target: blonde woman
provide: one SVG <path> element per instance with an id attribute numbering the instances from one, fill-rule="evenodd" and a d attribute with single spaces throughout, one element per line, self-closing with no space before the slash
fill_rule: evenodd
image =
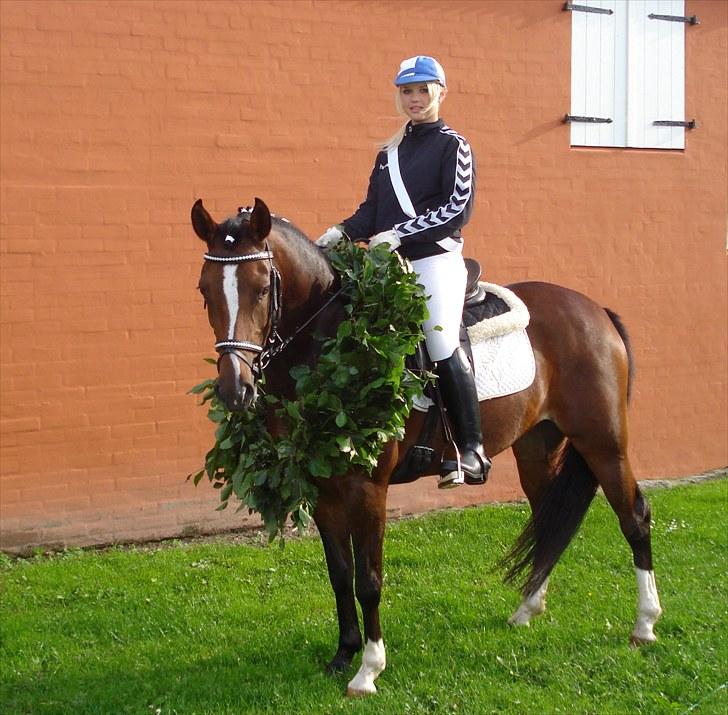
<path id="1" fill-rule="evenodd" d="M 443 454 L 439 487 L 448 488 L 464 483 L 481 484 L 485 482 L 491 463 L 483 449 L 479 407 L 473 373 L 468 358 L 460 347 L 459 336 L 466 281 L 461 230 L 468 222 L 473 206 L 475 183 L 475 162 L 468 142 L 440 119 L 440 108 L 448 92 L 443 67 L 431 56 L 417 56 L 403 61 L 395 78 L 397 110 L 409 119 L 394 136 L 384 143 L 375 160 L 366 198 L 353 215 L 327 230 L 316 242 L 323 249 L 329 248 L 345 237 L 354 240 L 372 237 L 368 247 L 383 245 L 409 259 L 428 298 L 429 317 L 424 326 L 426 346 L 435 368 L 460 455 L 461 474 L 456 454 Z"/>

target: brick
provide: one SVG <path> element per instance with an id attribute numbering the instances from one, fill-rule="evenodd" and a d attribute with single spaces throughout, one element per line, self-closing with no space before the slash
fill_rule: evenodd
<path id="1" fill-rule="evenodd" d="M 41 531 L 32 529 L 20 529 L 12 524 L 7 524 L 8 528 L 0 533 L 0 550 L 13 552 L 22 550 L 30 546 L 41 544 L 40 537 Z"/>
<path id="2" fill-rule="evenodd" d="M 344 18 L 334 3 L 261 2 L 250 15 L 236 3 L 1 3 L 3 168 L 0 210 L 3 453 L 0 489 L 18 498 L 19 515 L 1 525 L 31 542 L 86 543 L 219 524 L 221 518 L 178 492 L 165 503 L 180 474 L 192 471 L 208 447 L 212 430 L 186 389 L 215 371 L 200 359 L 211 352 L 212 335 L 195 291 L 202 247 L 189 226 L 189 208 L 199 195 L 218 218 L 260 196 L 312 236 L 354 209 L 363 196 L 376 142 L 395 128 L 389 83 L 398 55 L 370 56 L 370 37 L 383 23 L 440 38 L 432 47 L 446 65 L 451 85 L 444 117 L 469 138 L 478 158 L 478 202 L 466 235 L 466 251 L 486 261 L 487 278 L 503 282 L 531 278 L 566 283 L 619 310 L 632 331 L 639 371 L 630 430 L 638 474 L 677 473 L 726 463 L 725 307 L 725 122 L 719 111 L 727 102 L 725 4 L 691 0 L 691 8 L 714 34 L 687 37 L 687 104 L 702 118 L 700 131 L 689 134 L 686 152 L 571 149 L 560 116 L 569 101 L 569 18 L 543 3 L 507 0 L 503 8 L 515 22 L 493 24 L 482 4 L 452 0 L 445 20 L 433 5 L 413 18 L 404 6 L 351 3 Z M 51 484 L 72 500 L 89 492 L 89 480 L 97 479 L 108 498 L 82 507 L 56 500 L 44 521 L 36 521 L 28 484 Z M 444 504 L 438 494 L 416 486 L 391 507 L 409 511 Z M 125 481 L 143 475 L 165 494 L 138 487 L 130 500 Z M 128 524 L 140 503 L 150 508 L 139 526 Z M 348 94 L 346 80 L 354 71 L 359 79 L 356 98 Z M 498 483 L 517 486 L 512 466 Z M 240 42 L 241 33 L 257 37 L 253 46 Z M 699 185 L 684 176 L 701 175 Z"/>
<path id="3" fill-rule="evenodd" d="M 2 424 L 3 432 L 6 433 L 37 432 L 40 428 L 40 419 L 37 417 L 20 417 L 13 419 L 3 419 Z"/>

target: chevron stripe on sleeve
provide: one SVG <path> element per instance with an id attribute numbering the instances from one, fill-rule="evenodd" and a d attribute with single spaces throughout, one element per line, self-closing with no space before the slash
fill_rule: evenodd
<path id="1" fill-rule="evenodd" d="M 448 201 L 437 209 L 415 217 L 408 221 L 396 225 L 394 229 L 400 238 L 405 238 L 430 229 L 442 226 L 456 218 L 463 212 L 471 199 L 473 184 L 473 161 L 471 149 L 467 141 L 461 136 L 447 126 L 443 126 L 440 131 L 455 138 L 458 142 L 453 190 Z"/>

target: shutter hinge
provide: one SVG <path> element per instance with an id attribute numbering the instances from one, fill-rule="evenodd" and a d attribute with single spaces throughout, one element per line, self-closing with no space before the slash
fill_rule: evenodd
<path id="1" fill-rule="evenodd" d="M 685 16 L 667 15 L 651 13 L 647 17 L 650 19 L 662 20 L 674 22 L 681 22 L 692 25 L 701 24 L 699 19 L 696 15 L 690 16 Z"/>
<path id="2" fill-rule="evenodd" d="M 571 0 L 567 0 L 564 4 L 562 8 L 563 11 L 573 11 L 593 13 L 610 15 L 614 12 L 612 9 L 588 6 L 584 5 L 576 5 L 571 2 Z"/>
<path id="3" fill-rule="evenodd" d="M 659 120 L 653 121 L 653 125 L 656 126 L 684 127 L 688 129 L 696 129 L 698 125 L 695 119 L 689 121 L 671 120 Z"/>
<path id="4" fill-rule="evenodd" d="M 562 121 L 567 124 L 575 122 L 580 123 L 611 123 L 614 121 L 610 118 L 606 118 L 586 116 L 581 116 L 571 115 L 567 113 L 564 117 Z"/>

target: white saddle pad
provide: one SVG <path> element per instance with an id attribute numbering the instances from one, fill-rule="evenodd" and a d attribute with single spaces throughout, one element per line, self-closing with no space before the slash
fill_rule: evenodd
<path id="1" fill-rule="evenodd" d="M 535 359 L 532 347 L 525 329 L 529 319 L 528 312 L 525 306 L 513 293 L 502 287 L 497 287 L 499 296 L 505 299 L 508 293 L 506 302 L 511 306 L 516 325 L 512 324 L 506 328 L 507 332 L 489 337 L 482 337 L 492 332 L 499 333 L 505 326 L 501 324 L 509 313 L 482 322 L 468 329 L 475 368 L 475 380 L 479 401 L 513 394 L 529 387 L 535 378 Z M 414 409 L 426 412 L 433 403 L 427 396 L 421 396 L 414 401 Z M 491 326 L 485 326 L 495 321 L 501 323 L 498 330 L 493 331 Z M 485 284 L 489 292 L 495 292 L 493 284 Z M 516 301 L 515 312 L 512 301 Z"/>
<path id="2" fill-rule="evenodd" d="M 510 333 L 487 339 L 471 347 L 475 366 L 475 379 L 479 400 L 487 399 L 516 393 L 530 386 L 535 378 L 535 360 L 533 350 L 525 328 Z"/>

